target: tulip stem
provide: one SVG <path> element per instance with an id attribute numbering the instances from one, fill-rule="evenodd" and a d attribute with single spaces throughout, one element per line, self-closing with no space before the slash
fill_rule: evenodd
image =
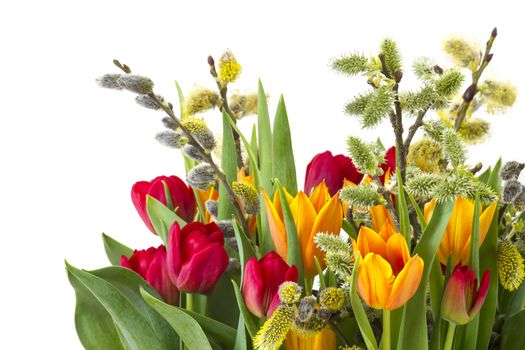
<path id="1" fill-rule="evenodd" d="M 453 341 L 455 332 L 456 324 L 452 323 L 449 323 L 445 344 L 443 349 L 446 350 L 448 350 L 452 349 Z"/>
<path id="2" fill-rule="evenodd" d="M 337 325 L 333 320 L 328 320 L 327 323 L 334 332 L 340 338 L 343 343 L 345 347 L 350 347 L 351 345 L 350 341 L 347 338 L 343 332 Z"/>
<path id="3" fill-rule="evenodd" d="M 382 349 L 385 350 L 390 350 L 391 348 L 391 319 L 390 310 L 383 309 L 383 324 L 382 345 Z"/>

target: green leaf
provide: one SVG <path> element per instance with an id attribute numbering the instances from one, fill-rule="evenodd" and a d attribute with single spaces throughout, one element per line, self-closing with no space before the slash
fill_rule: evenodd
<path id="1" fill-rule="evenodd" d="M 145 301 L 159 313 L 163 317 L 164 317 L 181 338 L 186 347 L 190 350 L 213 350 L 203 330 L 197 321 L 186 313 L 177 308 L 163 302 L 153 296 L 143 289 L 140 290 L 140 291 Z M 151 344 L 143 349 L 154 348 Z"/>
<path id="2" fill-rule="evenodd" d="M 276 179 L 275 181 L 278 188 L 279 194 L 281 199 L 281 204 L 283 216 L 287 237 L 287 263 L 290 265 L 295 265 L 298 270 L 298 280 L 301 285 L 304 278 L 304 270 L 303 259 L 301 255 L 301 247 L 293 215 L 289 206 L 286 195 L 280 182 Z"/>
<path id="3" fill-rule="evenodd" d="M 122 256 L 127 256 L 125 257 L 130 258 L 133 253 L 133 249 L 130 248 L 122 244 L 104 233 L 102 233 L 102 237 L 106 254 L 111 264 L 116 266 L 120 266 Z"/>
<path id="4" fill-rule="evenodd" d="M 239 258 L 241 266 L 241 277 L 243 276 L 244 272 L 245 265 L 247 260 L 252 257 L 256 257 L 256 253 L 251 241 L 242 230 L 239 226 L 236 221 L 232 219 L 232 222 L 235 234 L 236 240 L 239 249 Z"/>
<path id="5" fill-rule="evenodd" d="M 441 268 L 440 263 L 438 259 L 434 259 L 432 263 L 430 274 L 430 295 L 432 314 L 435 320 L 440 310 L 442 296 L 442 292 L 444 287 L 444 283 L 443 274 Z"/>
<path id="6" fill-rule="evenodd" d="M 258 145 L 261 176 L 261 184 L 267 193 L 273 193 L 273 186 L 271 181 L 273 176 L 272 155 L 272 134 L 266 96 L 261 80 L 258 81 L 258 115 L 257 119 L 258 137 Z"/>
<path id="7" fill-rule="evenodd" d="M 506 298 L 506 303 L 503 307 L 500 303 L 500 312 L 505 313 L 506 320 L 508 319 L 524 309 L 525 303 L 525 283 L 522 283 L 516 291 L 512 292 L 503 289 L 503 293 Z"/>
<path id="8" fill-rule="evenodd" d="M 398 195 L 396 196 L 397 208 L 399 218 L 400 226 L 400 230 L 405 239 L 410 250 L 411 244 L 411 228 L 409 218 L 408 207 L 406 201 L 404 187 L 400 172 L 396 172 L 398 184 Z"/>
<path id="9" fill-rule="evenodd" d="M 347 221 L 349 220 L 344 219 L 342 222 L 342 229 L 351 237 L 356 240 L 357 240 L 357 232 L 355 231 L 353 226 Z"/>
<path id="10" fill-rule="evenodd" d="M 233 279 L 231 281 L 235 294 L 239 310 L 240 310 L 240 315 L 242 315 L 246 329 L 252 338 L 255 337 L 258 330 L 257 321 L 255 317 L 249 311 L 246 306 L 240 289 L 237 283 Z"/>
<path id="11" fill-rule="evenodd" d="M 236 329 L 215 320 L 199 313 L 187 310 L 182 308 L 177 308 L 190 316 L 197 321 L 203 330 L 209 338 L 224 345 L 226 349 L 231 349 L 234 345 L 236 337 Z"/>
<path id="12" fill-rule="evenodd" d="M 180 113 L 181 118 L 185 117 L 184 116 L 184 103 L 185 99 L 181 88 L 178 82 L 179 81 L 175 81 L 175 84 L 178 96 L 179 101 Z"/>
<path id="13" fill-rule="evenodd" d="M 152 225 L 159 236 L 165 245 L 167 245 L 168 239 L 168 233 L 170 228 L 174 222 L 178 222 L 182 228 L 187 223 L 175 213 L 158 200 L 148 195 L 146 197 L 146 209 Z"/>
<path id="14" fill-rule="evenodd" d="M 314 260 L 317 270 L 319 278 L 320 287 L 320 291 L 325 289 L 327 288 L 324 274 L 320 264 L 319 261 L 316 256 L 314 256 Z"/>
<path id="15" fill-rule="evenodd" d="M 234 350 L 248 350 L 248 341 L 246 333 L 244 319 L 242 314 L 240 314 L 237 329 L 236 342 L 235 340 Z"/>
<path id="16" fill-rule="evenodd" d="M 492 173 L 492 169 L 493 168 L 489 167 L 480 175 L 478 177 L 479 180 L 484 183 L 487 184 L 491 173 Z"/>
<path id="17" fill-rule="evenodd" d="M 88 349 L 108 348 L 113 349 L 138 349 L 147 348 L 170 349 L 176 348 L 177 338 L 166 322 L 141 299 L 137 289 L 143 288 L 158 296 L 156 292 L 139 276 L 131 270 L 118 267 L 111 267 L 89 272 L 77 269 L 66 262 L 68 277 L 77 295 L 76 322 L 77 332 L 84 347 Z"/>
<path id="18" fill-rule="evenodd" d="M 473 270 L 477 281 L 480 281 L 479 258 L 479 246 L 480 224 L 480 204 L 479 195 L 476 198 L 473 218 L 470 251 L 470 266 Z M 475 350 L 478 336 L 479 318 L 479 313 L 475 318 L 466 325 L 464 348 L 465 349 Z"/>
<path id="19" fill-rule="evenodd" d="M 211 295 L 208 296 L 208 316 L 218 321 L 231 327 L 236 327 L 238 322 L 239 312 L 239 308 L 233 307 L 236 303 L 236 297 L 230 281 L 231 279 L 240 280 L 240 272 L 229 272 L 231 273 L 226 273 L 220 278 Z"/>
<path id="20" fill-rule="evenodd" d="M 361 334 L 366 345 L 367 349 L 377 350 L 378 346 L 372 329 L 365 311 L 357 293 L 357 287 L 358 267 L 361 261 L 361 257 L 357 256 L 352 273 L 352 278 L 350 290 L 350 300 L 352 308 L 354 315 L 359 327 Z"/>
<path id="21" fill-rule="evenodd" d="M 423 233 L 418 244 L 415 248 L 413 254 L 418 254 L 423 260 L 425 264 L 421 281 L 417 291 L 404 307 L 400 333 L 397 346 L 398 349 L 419 349 L 423 350 L 428 348 L 426 313 L 426 288 L 432 264 L 454 206 L 452 200 L 437 204 L 431 219 Z"/>
<path id="22" fill-rule="evenodd" d="M 496 210 L 491 225 L 483 243 L 479 250 L 480 262 L 479 271 L 491 270 L 490 286 L 488 294 L 479 314 L 479 320 L 478 337 L 476 347 L 479 350 L 484 350 L 488 348 L 495 318 L 498 300 L 498 288 L 497 265 L 497 251 L 498 229 L 498 214 Z M 499 175 L 499 168 L 495 167 L 493 171 L 496 171 Z"/>
<path id="23" fill-rule="evenodd" d="M 221 154 L 221 167 L 230 186 L 237 178 L 237 156 L 235 142 L 233 136 L 232 129 L 229 122 L 230 118 L 226 112 L 223 112 L 223 136 Z M 230 201 L 225 186 L 221 183 L 219 186 L 219 199 L 218 216 L 219 220 L 229 220 L 234 212 L 233 204 Z"/>
<path id="24" fill-rule="evenodd" d="M 500 172 L 502 164 L 502 159 L 500 158 L 494 166 L 487 183 L 496 193 L 501 193 L 502 187 L 502 180 L 500 174 Z"/>
<path id="25" fill-rule="evenodd" d="M 418 222 L 421 228 L 421 230 L 425 230 L 425 229 L 427 225 L 424 215 L 419 205 L 415 199 L 409 192 L 405 191 L 404 193 L 406 194 L 410 201 L 417 214 Z"/>
<path id="26" fill-rule="evenodd" d="M 273 141 L 272 145 L 273 149 L 272 157 L 273 167 L 273 177 L 279 179 L 284 187 L 294 196 L 297 194 L 297 187 L 296 172 L 291 133 L 285 104 L 283 95 L 281 95 L 274 120 L 273 131 Z"/>
<path id="27" fill-rule="evenodd" d="M 508 350 L 520 350 L 525 349 L 525 338 L 523 335 L 523 331 L 525 328 L 525 310 L 523 310 L 505 321 L 504 326 L 502 332 L 501 349 Z"/>

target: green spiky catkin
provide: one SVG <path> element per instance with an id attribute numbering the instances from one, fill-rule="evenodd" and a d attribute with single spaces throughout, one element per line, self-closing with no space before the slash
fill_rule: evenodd
<path id="1" fill-rule="evenodd" d="M 477 195 L 483 205 L 488 205 L 497 200 L 498 196 L 488 185 L 480 181 L 470 172 L 470 171 L 459 168 L 449 174 L 436 190 L 434 196 L 438 202 L 442 202 L 455 199 L 460 196 L 474 201 Z"/>
<path id="2" fill-rule="evenodd" d="M 388 38 L 383 40 L 380 46 L 380 52 L 384 58 L 384 62 L 386 67 L 384 67 L 390 75 L 390 77 L 394 77 L 396 70 L 401 70 L 401 55 L 397 44 L 393 39 Z"/>
<path id="3" fill-rule="evenodd" d="M 424 80 L 429 80 L 435 77 L 437 73 L 435 68 L 436 66 L 436 62 L 428 57 L 420 57 L 415 60 L 412 65 L 413 71 L 417 78 Z"/>
<path id="4" fill-rule="evenodd" d="M 407 179 L 405 186 L 405 190 L 417 199 L 423 200 L 427 200 L 433 197 L 440 184 L 442 183 L 442 178 L 436 174 L 430 173 L 421 173 L 419 174 Z"/>
<path id="5" fill-rule="evenodd" d="M 440 97 L 435 88 L 432 84 L 425 84 L 419 91 L 415 92 L 406 92 L 400 95 L 401 104 L 404 110 L 413 115 L 417 115 L 418 112 L 424 110 L 431 108 Z"/>
<path id="6" fill-rule="evenodd" d="M 379 163 L 374 152 L 374 145 L 367 143 L 363 142 L 360 138 L 351 136 L 347 141 L 348 150 L 349 154 L 355 165 L 359 170 L 362 174 L 376 175 L 378 170 Z"/>
<path id="7" fill-rule="evenodd" d="M 366 106 L 363 111 L 361 123 L 364 128 L 368 128 L 373 127 L 377 125 L 387 117 L 392 109 L 394 101 L 394 95 L 390 87 L 386 86 L 381 86 L 374 91 L 368 100 Z"/>
<path id="8" fill-rule="evenodd" d="M 450 128 L 446 128 L 443 132 L 441 140 L 441 146 L 442 144 L 444 154 L 447 159 L 454 168 L 458 167 L 463 165 L 466 160 L 466 151 L 465 147 L 463 143 L 459 138 L 457 134 L 454 130 Z"/>
<path id="9" fill-rule="evenodd" d="M 353 256 L 349 254 L 338 252 L 328 252 L 325 256 L 325 261 L 327 265 L 330 269 L 332 271 L 337 275 L 344 280 L 349 279 L 351 275 L 353 267 Z"/>
<path id="10" fill-rule="evenodd" d="M 352 255 L 352 247 L 343 237 L 334 235 L 329 233 L 320 232 L 314 237 L 314 241 L 321 250 L 325 252 L 345 252 Z"/>
<path id="11" fill-rule="evenodd" d="M 447 98 L 451 97 L 457 93 L 463 84 L 464 78 L 463 74 L 457 70 L 449 70 L 443 74 L 440 78 L 435 81 L 435 86 L 437 93 L 441 95 L 442 97 Z"/>
<path id="12" fill-rule="evenodd" d="M 346 202 L 350 206 L 359 208 L 368 209 L 376 205 L 383 204 L 385 203 L 383 197 L 378 193 L 376 188 L 371 185 L 360 185 L 358 186 L 347 186 L 343 188 L 340 192 L 339 196 L 342 201 Z"/>
<path id="13" fill-rule="evenodd" d="M 349 76 L 354 76 L 358 74 L 366 72 L 368 69 L 367 65 L 368 63 L 368 58 L 361 54 L 357 53 L 346 55 L 332 60 L 331 64 L 331 68 L 335 71 Z"/>
<path id="14" fill-rule="evenodd" d="M 371 91 L 366 93 L 355 96 L 352 100 L 345 105 L 345 112 L 350 115 L 353 116 L 362 116 L 368 104 L 373 95 L 373 91 Z"/>
<path id="15" fill-rule="evenodd" d="M 429 121 L 424 123 L 423 125 L 423 129 L 427 136 L 428 136 L 435 141 L 440 142 L 444 131 L 447 127 L 442 121 L 438 120 L 432 120 L 434 121 Z"/>

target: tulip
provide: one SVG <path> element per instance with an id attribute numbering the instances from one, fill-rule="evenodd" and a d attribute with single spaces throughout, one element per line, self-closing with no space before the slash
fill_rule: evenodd
<path id="1" fill-rule="evenodd" d="M 340 154 L 335 156 L 329 151 L 317 154 L 307 165 L 304 189 L 306 193 L 310 193 L 312 189 L 320 184 L 324 180 L 331 196 L 335 195 L 342 187 L 345 179 L 357 185 L 362 180 L 363 176 L 357 169 L 350 158 Z"/>
<path id="2" fill-rule="evenodd" d="M 441 306 L 441 316 L 448 321 L 458 325 L 463 325 L 471 321 L 480 310 L 488 294 L 490 281 L 490 273 L 488 270 L 484 272 L 478 289 L 478 282 L 474 275 L 474 271 L 469 267 L 458 264 L 449 278 L 444 291 Z"/>
<path id="3" fill-rule="evenodd" d="M 468 263 L 470 250 L 470 243 L 471 237 L 475 203 L 471 200 L 459 197 L 455 201 L 453 210 L 437 252 L 437 256 L 442 265 L 446 265 L 450 255 L 452 266 L 462 263 L 464 264 Z M 493 216 L 497 207 L 497 203 L 493 203 L 483 210 L 480 217 L 479 238 L 479 246 L 481 246 L 487 234 L 492 221 Z M 424 215 L 427 222 L 429 222 L 437 202 L 433 200 L 425 205 Z"/>
<path id="4" fill-rule="evenodd" d="M 380 180 L 384 183 L 385 183 L 386 176 L 387 173 L 390 174 L 394 173 L 396 168 L 396 150 L 395 146 L 392 146 L 386 151 L 385 156 L 385 162 L 380 165 L 380 167 L 383 171 L 383 175 L 379 176 Z"/>
<path id="5" fill-rule="evenodd" d="M 146 250 L 135 250 L 129 259 L 125 256 L 121 256 L 121 266 L 132 270 L 136 272 L 154 288 L 155 288 L 166 302 L 173 305 L 177 305 L 179 300 L 179 293 L 176 287 L 171 281 L 168 274 L 166 259 L 166 252 L 165 247 L 162 245 L 157 248 L 151 247 Z"/>
<path id="6" fill-rule="evenodd" d="M 414 295 L 421 281 L 424 264 L 423 260 L 417 255 L 410 257 L 409 251 L 405 238 L 401 234 L 396 232 L 392 226 L 387 224 L 378 233 L 368 227 L 362 226 L 359 233 L 357 241 L 352 241 L 356 255 L 365 258 L 359 263 L 357 290 L 364 301 L 371 307 L 376 309 L 393 310 L 403 306 Z"/>
<path id="7" fill-rule="evenodd" d="M 272 251 L 259 260 L 252 257 L 246 263 L 244 271 L 242 287 L 242 294 L 246 305 L 249 311 L 258 317 L 269 317 L 280 303 L 279 297 L 277 291 L 282 282 L 289 281 L 297 282 L 298 276 L 298 271 L 295 265 L 290 266 L 276 253 Z"/>
<path id="8" fill-rule="evenodd" d="M 176 212 L 178 216 L 187 222 L 191 222 L 195 214 L 196 204 L 194 195 L 192 189 L 188 186 L 179 178 L 175 176 L 160 176 L 150 181 L 140 181 L 134 184 L 131 191 L 131 198 L 139 214 L 148 228 L 154 233 L 156 233 L 152 225 L 147 212 L 146 201 L 148 195 L 156 199 L 165 205 L 170 209 Z"/>
<path id="9" fill-rule="evenodd" d="M 307 337 L 301 336 L 296 334 L 292 332 L 289 332 L 284 342 L 284 350 L 316 350 L 320 349 L 327 350 L 333 350 L 337 349 L 336 344 L 336 335 L 331 329 L 327 327 L 318 333 L 314 335 Z"/>
<path id="10" fill-rule="evenodd" d="M 314 188 L 309 197 L 303 192 L 299 192 L 295 197 L 291 196 L 285 189 L 285 198 L 289 205 L 291 213 L 294 219 L 299 241 L 305 277 L 309 278 L 314 277 L 317 273 L 314 257 L 316 257 L 322 266 L 324 266 L 324 254 L 317 246 L 314 242 L 315 235 L 319 232 L 329 233 L 335 235 L 339 235 L 341 229 L 343 216 L 342 211 L 342 207 L 337 194 L 331 196 L 325 183 L 321 181 L 321 184 Z M 287 235 L 281 207 L 281 199 L 279 195 L 279 190 L 275 192 L 272 202 L 264 190 L 262 192 L 267 212 L 271 236 L 277 252 L 283 259 L 287 260 Z"/>
<path id="11" fill-rule="evenodd" d="M 205 224 L 198 222 L 194 222 L 186 225 L 181 229 L 176 221 L 171 227 L 168 233 L 167 257 L 168 273 L 171 280 L 181 292 L 194 293 L 209 294 L 225 271 L 229 261 L 228 256 L 224 247 L 224 235 L 215 223 Z"/>

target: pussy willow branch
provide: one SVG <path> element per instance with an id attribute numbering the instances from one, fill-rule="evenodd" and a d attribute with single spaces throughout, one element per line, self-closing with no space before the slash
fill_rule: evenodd
<path id="1" fill-rule="evenodd" d="M 190 144 L 198 149 L 206 161 L 212 168 L 216 174 L 222 186 L 224 186 L 227 192 L 228 198 L 232 204 L 237 217 L 245 232 L 249 232 L 247 223 L 243 213 L 234 193 L 225 175 L 219 167 L 215 163 L 212 157 L 198 142 L 187 128 L 183 126 L 175 115 L 173 111 L 171 103 L 167 105 L 158 100 L 158 99 L 153 91 L 147 95 L 154 100 L 156 104 L 160 106 L 168 115 L 173 122 L 185 133 L 189 140 Z M 114 60 L 113 63 L 127 74 L 131 74 L 131 70 L 126 64 L 122 65 L 118 60 Z"/>
<path id="2" fill-rule="evenodd" d="M 345 347 L 349 347 L 351 344 L 347 337 L 345 335 L 342 331 L 333 320 L 328 320 L 327 323 L 330 327 L 342 341 Z"/>
<path id="3" fill-rule="evenodd" d="M 234 115 L 229 107 L 227 95 L 227 83 L 223 86 L 219 81 L 213 58 L 210 55 L 208 58 L 208 63 L 210 67 L 210 73 L 216 82 L 219 92 L 221 99 L 221 109 L 229 115 L 236 124 L 236 119 Z M 244 164 L 243 163 L 241 147 L 241 143 L 240 136 L 234 128 L 231 128 L 235 144 L 237 161 L 237 167 L 242 168 Z"/>
<path id="4" fill-rule="evenodd" d="M 493 56 L 490 52 L 495 39 L 497 35 L 497 28 L 494 28 L 491 33 L 490 37 L 486 44 L 485 52 L 477 70 L 472 73 L 472 82 L 470 86 L 466 89 L 463 95 L 463 101 L 458 109 L 456 118 L 455 123 L 455 130 L 459 130 L 466 116 L 467 111 L 475 96 L 478 92 L 477 85 L 482 74 L 486 67 L 487 67 Z"/>
<path id="5" fill-rule="evenodd" d="M 191 132 L 184 127 L 176 116 L 171 108 L 159 101 L 153 92 L 152 92 L 147 95 L 152 98 L 168 115 L 171 119 L 186 135 L 189 139 L 190 144 L 198 148 L 204 159 L 212 168 L 218 177 L 221 184 L 227 190 L 228 197 L 234 208 L 236 215 L 242 226 L 245 232 L 249 232 L 247 223 L 241 208 L 231 187 L 225 175 L 219 167 L 215 163 L 212 157 L 198 142 L 191 133 Z"/>
<path id="6" fill-rule="evenodd" d="M 413 138 L 418 130 L 423 124 L 423 120 L 428 110 L 428 107 L 427 109 L 421 110 L 419 111 L 415 121 L 414 122 L 410 127 L 406 138 L 404 142 L 404 148 L 406 153 L 408 154 L 409 148 L 413 139 Z"/>

